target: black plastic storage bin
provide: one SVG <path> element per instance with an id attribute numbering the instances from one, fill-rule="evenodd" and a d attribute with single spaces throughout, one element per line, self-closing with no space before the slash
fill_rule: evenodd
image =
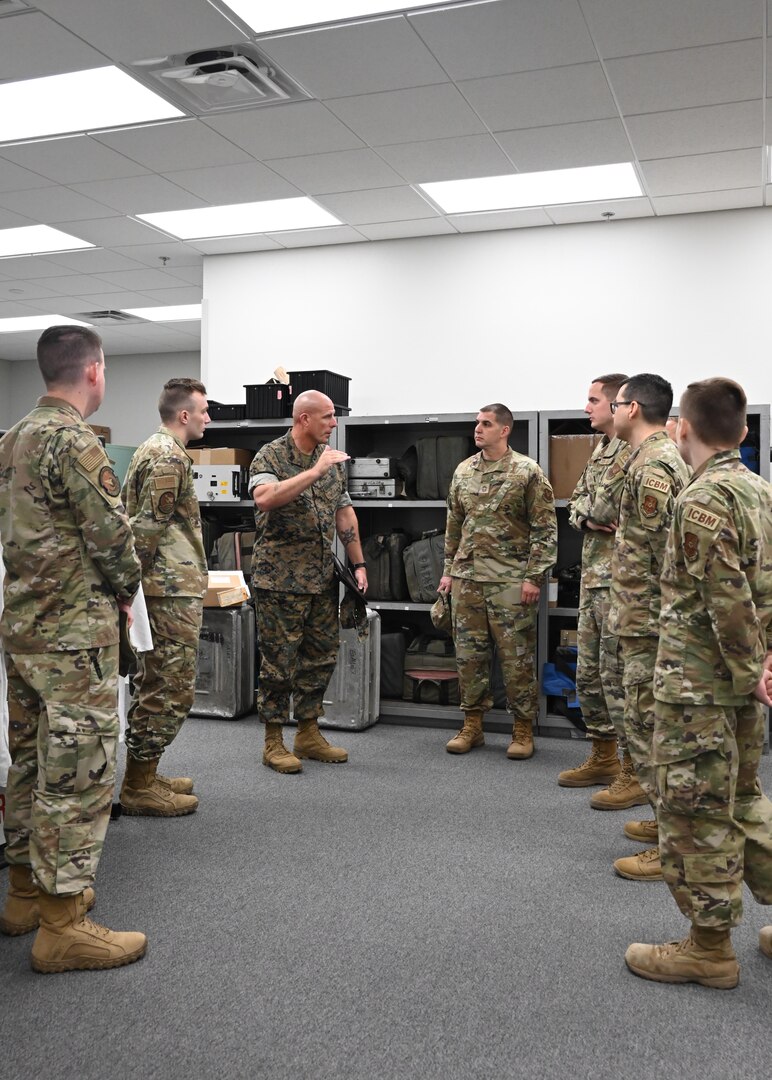
<path id="1" fill-rule="evenodd" d="M 245 384 L 246 396 L 246 417 L 252 419 L 283 418 L 287 415 L 288 388 L 282 384 Z"/>
<path id="2" fill-rule="evenodd" d="M 246 419 L 246 406 L 244 403 L 224 404 L 210 399 L 208 402 L 208 411 L 211 420 L 224 421 L 239 421 Z"/>
<path id="3" fill-rule="evenodd" d="M 329 371 L 294 371 L 288 373 L 293 398 L 308 390 L 316 390 L 326 395 L 338 406 L 347 407 L 349 403 L 349 389 L 350 377 L 343 376 Z"/>

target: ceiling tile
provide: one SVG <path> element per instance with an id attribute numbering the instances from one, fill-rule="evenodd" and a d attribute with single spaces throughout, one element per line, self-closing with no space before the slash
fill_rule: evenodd
<path id="1" fill-rule="evenodd" d="M 404 180 L 371 149 L 362 149 L 315 155 L 271 160 L 270 166 L 302 190 L 312 195 L 403 184 Z"/>
<path id="2" fill-rule="evenodd" d="M 762 202 L 761 188 L 757 187 L 751 188 L 706 192 L 660 197 L 651 200 L 658 215 L 665 215 L 715 211 L 761 206 Z"/>
<path id="3" fill-rule="evenodd" d="M 341 219 L 353 225 L 377 222 L 405 220 L 430 217 L 432 208 L 423 197 L 409 187 L 405 186 L 351 192 L 320 197 L 318 201 Z"/>
<path id="4" fill-rule="evenodd" d="M 468 100 L 491 130 L 502 131 L 614 117 L 618 114 L 600 63 L 588 64 L 557 68 L 462 82 L 460 88 Z"/>
<path id="5" fill-rule="evenodd" d="M 25 302 L 42 298 L 55 298 L 59 293 L 41 285 L 36 281 L 17 281 L 7 281 L 0 283 L 0 299 L 21 302 Z"/>
<path id="6" fill-rule="evenodd" d="M 118 254 L 122 254 L 142 264 L 156 268 L 164 265 L 161 259 L 168 259 L 167 267 L 171 270 L 175 268 L 201 266 L 202 262 L 201 253 L 193 249 L 186 243 L 162 240 L 155 244 L 135 245 L 124 250 L 119 247 L 112 249 Z"/>
<path id="7" fill-rule="evenodd" d="M 21 281 L 55 276 L 60 268 L 50 257 L 36 256 L 16 257 L 0 259 L 0 273 L 13 279 Z"/>
<path id="8" fill-rule="evenodd" d="M 18 148 L 8 146 L 0 148 L 1 157 L 0 162 L 0 192 L 26 189 L 49 186 L 50 181 L 44 177 L 17 165 L 11 159 L 14 152 Z"/>
<path id="9" fill-rule="evenodd" d="M 208 255 L 240 253 L 279 249 L 280 245 L 260 233 L 259 235 L 202 239 L 190 244 L 204 254 Z"/>
<path id="10" fill-rule="evenodd" d="M 315 246 L 322 246 L 358 242 L 362 242 L 366 239 L 357 230 L 343 226 L 336 226 L 323 229 L 309 230 L 297 230 L 289 232 L 279 232 L 271 234 L 271 238 L 287 248 L 295 248 Z"/>
<path id="11" fill-rule="evenodd" d="M 499 211 L 487 213 L 456 215 L 448 215 L 448 221 L 461 233 L 541 226 L 553 224 L 543 209 L 534 209 Z"/>
<path id="12" fill-rule="evenodd" d="M 198 208 L 206 204 L 203 200 L 171 183 L 163 177 L 155 175 L 148 175 L 121 179 L 105 180 L 73 185 L 74 189 L 82 194 L 99 200 L 107 206 L 124 213 L 145 213 L 169 210 Z"/>
<path id="13" fill-rule="evenodd" d="M 297 196 L 301 192 L 295 187 L 266 166 L 251 160 L 249 164 L 225 165 L 166 173 L 166 179 L 191 192 L 210 203 L 218 205 Z"/>
<path id="14" fill-rule="evenodd" d="M 582 0 L 582 5 L 595 41 L 602 57 L 615 57 L 662 51 L 750 38 L 763 33 L 763 12 L 757 0 L 667 0 L 597 0 Z"/>
<path id="15" fill-rule="evenodd" d="M 203 257 L 198 252 L 199 259 L 199 265 L 180 265 L 171 260 L 166 269 L 169 276 L 191 285 L 201 286 L 203 283 Z"/>
<path id="16" fill-rule="evenodd" d="M 363 146 L 361 140 L 349 130 L 320 102 L 301 102 L 242 111 L 237 114 L 209 117 L 205 123 L 262 161 L 273 158 L 335 151 Z"/>
<path id="17" fill-rule="evenodd" d="M 584 222 L 596 222 L 613 225 L 613 220 L 627 218 L 650 217 L 654 214 L 648 198 L 632 198 L 625 200 L 611 200 L 603 202 L 546 206 L 545 211 L 556 224 L 562 224 Z M 611 213 L 615 216 L 611 219 L 606 219 L 603 213 Z"/>
<path id="18" fill-rule="evenodd" d="M 656 53 L 607 61 L 606 67 L 617 98 L 624 113 L 646 113 L 748 100 L 760 97 L 762 92 L 762 43 L 757 40 Z"/>
<path id="19" fill-rule="evenodd" d="M 107 206 L 67 187 L 57 186 L 21 191 L 0 193 L 0 205 L 42 223 L 59 223 L 63 221 L 86 220 L 104 217 L 109 210 Z"/>
<path id="20" fill-rule="evenodd" d="M 577 0 L 539 0 L 538 3 L 489 3 L 412 15 L 409 20 L 453 79 L 464 79 L 589 62 L 598 58 Z"/>
<path id="21" fill-rule="evenodd" d="M 104 133 L 94 136 L 100 143 L 156 172 L 199 168 L 212 162 L 220 164 L 231 164 L 251 161 L 250 155 L 197 119 L 187 119 Z"/>
<path id="22" fill-rule="evenodd" d="M 23 227 L 39 223 L 36 219 L 13 212 L 13 211 L 0 208 L 0 229 Z M 2 199 L 2 193 L 0 193 L 0 202 Z"/>
<path id="23" fill-rule="evenodd" d="M 11 318 L 20 317 L 38 314 L 37 310 L 28 305 L 23 304 L 11 301 L 4 301 L 0 303 L 0 318 Z M 5 335 L 0 336 L 0 358 L 3 354 L 3 347 Z"/>
<path id="24" fill-rule="evenodd" d="M 647 191 L 652 197 L 747 187 L 763 184 L 763 157 L 761 149 L 751 149 L 704 155 L 697 155 L 646 161 L 641 166 Z"/>
<path id="25" fill-rule="evenodd" d="M 746 148 L 763 145 L 762 101 L 750 101 L 729 104 L 630 116 L 626 122 L 637 155 L 641 160 Z"/>
<path id="26" fill-rule="evenodd" d="M 510 161 L 492 136 L 485 134 L 443 139 L 436 139 L 379 147 L 378 154 L 383 158 L 409 183 L 413 183 L 501 175 L 515 171 Z"/>
<path id="27" fill-rule="evenodd" d="M 434 138 L 469 135 L 484 132 L 484 127 L 457 89 L 449 84 L 337 99 L 327 102 L 329 108 L 365 141 L 375 146 Z"/>
<path id="28" fill-rule="evenodd" d="M 113 293 L 111 303 L 96 304 L 90 303 L 89 298 L 79 295 L 59 295 L 49 298 L 40 298 L 29 301 L 29 307 L 35 307 L 37 311 L 45 314 L 56 313 L 68 316 L 74 316 L 92 310 L 117 307 L 116 299 L 119 294 Z"/>
<path id="29" fill-rule="evenodd" d="M 111 286 L 106 279 L 81 274 L 67 275 L 37 279 L 37 283 L 58 294 L 73 296 L 99 291 L 109 291 Z"/>
<path id="30" fill-rule="evenodd" d="M 82 302 L 85 306 L 82 310 L 98 310 L 105 309 L 122 310 L 128 307 L 143 307 L 148 306 L 147 298 L 143 293 L 126 290 L 112 290 L 108 289 L 103 292 L 98 292 L 82 296 Z"/>
<path id="31" fill-rule="evenodd" d="M 91 180 L 110 179 L 137 175 L 147 172 L 143 167 L 102 145 L 91 137 L 84 135 L 47 140 L 20 145 L 1 147 L 0 152 L 4 157 L 57 183 L 68 184 Z M 42 185 L 38 184 L 19 183 L 18 189 Z"/>
<path id="32" fill-rule="evenodd" d="M 166 305 L 180 305 L 197 304 L 202 301 L 202 286 L 187 286 L 179 288 L 153 289 L 142 289 L 143 293 L 153 304 Z"/>
<path id="33" fill-rule="evenodd" d="M 163 4 L 154 0 L 100 0 L 35 0 L 35 6 L 113 58 L 128 61 L 161 56 L 165 54 L 229 44 L 242 39 L 243 35 L 206 0 L 164 0 Z"/>
<path id="34" fill-rule="evenodd" d="M 174 287 L 176 280 L 170 278 L 168 274 L 161 269 L 142 268 L 123 272 L 107 273 L 102 276 L 106 284 L 105 291 L 110 284 L 120 288 L 141 291 Z"/>
<path id="35" fill-rule="evenodd" d="M 113 216 L 91 221 L 73 222 L 60 222 L 57 227 L 75 236 L 99 246 L 107 247 L 157 243 L 169 239 L 150 226 L 123 216 L 117 217 Z"/>
<path id="36" fill-rule="evenodd" d="M 413 237 L 449 234 L 455 234 L 456 230 L 444 217 L 438 217 L 395 222 L 388 222 L 364 224 L 357 227 L 358 231 L 371 240 L 375 241 Z"/>
<path id="37" fill-rule="evenodd" d="M 100 274 L 104 272 L 125 270 L 138 268 L 138 263 L 122 254 L 113 251 L 102 249 L 89 249 L 87 250 L 57 253 L 48 256 L 48 261 L 58 267 L 62 273 L 71 273 Z"/>
<path id="38" fill-rule="evenodd" d="M 396 17 L 261 39 L 261 46 L 276 63 L 298 81 L 315 97 L 323 99 L 447 82 L 446 74 L 404 18 Z"/>
<path id="39" fill-rule="evenodd" d="M 30 11 L 3 20 L 2 33 L 0 37 L 0 69 L 3 81 L 22 80 L 105 66 L 110 63 L 108 58 L 40 12 Z"/>
<path id="40" fill-rule="evenodd" d="M 579 167 L 633 161 L 634 155 L 621 120 L 607 119 L 497 133 L 496 138 L 518 169 L 525 172 Z"/>

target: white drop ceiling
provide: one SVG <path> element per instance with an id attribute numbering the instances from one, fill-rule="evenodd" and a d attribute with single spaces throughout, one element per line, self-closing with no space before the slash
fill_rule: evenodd
<path id="1" fill-rule="evenodd" d="M 565 224 L 601 220 L 605 210 L 621 219 L 767 206 L 770 194 L 766 144 L 772 142 L 767 114 L 769 0 L 489 0 L 461 2 L 341 24 L 256 35 L 217 0 L 0 0 L 0 80 L 12 81 L 114 64 L 128 70 L 139 60 L 252 41 L 310 95 L 306 101 L 189 117 L 183 120 L 13 145 L 0 144 L 0 229 L 47 223 L 99 246 L 93 250 L 0 260 L 0 318 L 56 312 L 65 316 L 98 309 L 200 302 L 203 255 Z M 415 186 L 422 182 L 630 161 L 635 165 L 645 195 L 630 200 L 463 215 L 442 215 Z M 343 222 L 335 228 L 180 242 L 135 219 L 136 214 L 308 195 Z M 100 327 L 109 354 L 197 350 L 201 338 L 198 322 Z M 0 358 L 19 360 L 33 356 L 36 333 L 0 335 Z"/>

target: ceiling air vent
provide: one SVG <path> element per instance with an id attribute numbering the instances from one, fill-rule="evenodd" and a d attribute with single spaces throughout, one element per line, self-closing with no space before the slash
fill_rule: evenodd
<path id="1" fill-rule="evenodd" d="M 29 5 L 20 0 L 0 0 L 0 17 L 7 15 L 30 11 Z"/>
<path id="2" fill-rule="evenodd" d="M 310 96 L 284 72 L 278 68 L 252 44 L 244 43 L 160 58 L 138 61 L 134 65 L 137 76 L 187 111 L 199 114 L 207 114 L 234 109 L 306 99 Z"/>
<path id="3" fill-rule="evenodd" d="M 148 321 L 122 311 L 121 310 L 105 310 L 79 313 L 73 317 L 93 325 L 102 326 L 129 324 L 140 324 Z"/>

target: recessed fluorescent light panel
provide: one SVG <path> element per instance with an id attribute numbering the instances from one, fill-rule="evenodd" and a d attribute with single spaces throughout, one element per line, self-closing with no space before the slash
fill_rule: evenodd
<path id="1" fill-rule="evenodd" d="M 438 0 L 421 0 L 415 3 L 394 3 L 387 0 L 273 0 L 269 3 L 262 0 L 227 0 L 228 6 L 256 32 L 261 33 L 281 29 L 325 23 L 399 11 L 411 11 L 438 5 Z"/>
<path id="2" fill-rule="evenodd" d="M 177 211 L 136 214 L 138 218 L 180 239 L 200 239 L 324 227 L 342 224 L 338 219 L 307 197 L 292 198 Z"/>
<path id="3" fill-rule="evenodd" d="M 124 308 L 123 311 L 133 316 L 155 322 L 188 321 L 201 320 L 202 314 L 202 304 L 194 304 L 186 305 L 151 307 L 134 309 Z"/>
<path id="4" fill-rule="evenodd" d="M 6 318 L 0 319 L 0 333 L 16 333 L 28 331 L 42 331 L 51 326 L 65 325 L 86 326 L 92 325 L 67 316 L 54 314 L 50 315 L 44 315 L 24 317 Z"/>
<path id="5" fill-rule="evenodd" d="M 83 249 L 96 247 L 93 244 L 46 225 L 34 225 L 0 230 L 0 258 Z"/>
<path id="6" fill-rule="evenodd" d="M 88 70 L 0 84 L 0 142 L 32 139 L 65 133 L 80 132 L 180 117 L 185 114 L 117 68 L 111 66 Z"/>
<path id="7" fill-rule="evenodd" d="M 474 179 L 426 183 L 417 185 L 445 212 L 450 214 L 499 210 L 639 197 L 643 194 L 632 163 L 618 164 L 507 175 Z"/>

